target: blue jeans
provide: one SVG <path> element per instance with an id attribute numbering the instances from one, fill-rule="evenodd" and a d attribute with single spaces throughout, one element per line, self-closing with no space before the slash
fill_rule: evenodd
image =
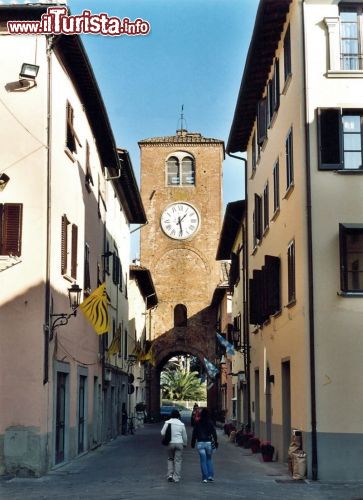
<path id="1" fill-rule="evenodd" d="M 212 449 L 211 442 L 197 442 L 197 447 L 199 455 L 200 460 L 200 464 L 202 475 L 202 479 L 204 480 L 209 478 L 213 478 L 214 474 L 213 464 L 212 459 Z"/>

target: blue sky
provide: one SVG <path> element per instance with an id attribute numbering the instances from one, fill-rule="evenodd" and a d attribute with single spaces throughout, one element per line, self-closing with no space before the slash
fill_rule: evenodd
<path id="1" fill-rule="evenodd" d="M 95 13 L 104 12 L 121 18 L 128 17 L 132 20 L 139 17 L 149 21 L 151 25 L 151 33 L 144 37 L 106 37 L 98 35 L 84 35 L 83 40 L 107 108 L 117 145 L 130 151 L 136 177 L 139 178 L 139 149 L 137 143 L 140 139 L 174 134 L 177 128 L 182 103 L 188 130 L 227 141 L 259 0 L 68 0 L 73 15 L 86 8 Z M 244 187 L 241 162 L 227 157 L 224 163 L 224 204 L 244 197 Z"/>

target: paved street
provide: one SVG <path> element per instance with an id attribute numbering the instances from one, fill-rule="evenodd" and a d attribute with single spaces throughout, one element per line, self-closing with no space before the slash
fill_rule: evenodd
<path id="1" fill-rule="evenodd" d="M 262 499 L 316 499 L 363 500 L 363 484 L 325 484 L 309 482 L 292 482 L 286 472 L 286 467 L 276 463 L 267 464 L 261 462 L 260 455 L 251 455 L 250 451 L 236 447 L 228 442 L 226 437 L 219 431 L 220 446 L 215 456 L 215 465 L 216 479 L 214 483 L 201 484 L 201 479 L 197 452 L 189 447 L 185 450 L 182 482 L 178 484 L 166 482 L 166 450 L 160 444 L 160 424 L 152 424 L 138 430 L 135 436 L 123 436 L 38 479 L 0 478 L 0 500 L 40 500 L 47 499 L 94 500 L 99 499 L 106 500 L 137 499 L 157 500 L 170 498 L 175 499 Z M 191 428 L 188 432 L 190 438 Z"/>

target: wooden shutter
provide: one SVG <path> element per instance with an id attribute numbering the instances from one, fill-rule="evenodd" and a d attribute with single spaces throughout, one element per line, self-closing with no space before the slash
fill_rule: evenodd
<path id="1" fill-rule="evenodd" d="M 280 268 L 280 258 L 275 256 L 265 255 L 265 265 L 267 273 L 267 286 L 268 306 L 269 314 L 271 315 L 281 310 L 281 301 Z"/>
<path id="2" fill-rule="evenodd" d="M 257 140 L 259 145 L 262 145 L 267 136 L 267 101 L 265 97 L 258 102 L 257 117 L 257 131 L 258 135 Z"/>
<path id="3" fill-rule="evenodd" d="M 22 230 L 22 224 L 23 204 L 9 203 L 3 205 L 0 213 L 1 221 L 1 231 L 0 233 L 1 255 L 8 255 L 21 256 Z"/>
<path id="4" fill-rule="evenodd" d="M 69 223 L 65 214 L 62 216 L 61 229 L 61 274 L 66 274 L 67 270 L 67 227 Z"/>
<path id="5" fill-rule="evenodd" d="M 274 111 L 277 111 L 279 107 L 280 103 L 280 87 L 279 66 L 279 60 L 277 59 L 275 60 L 274 71 L 273 83 L 274 103 Z"/>
<path id="6" fill-rule="evenodd" d="M 344 224 L 339 223 L 339 231 L 340 253 L 340 282 L 342 291 L 348 291 L 348 276 L 346 264 L 346 257 L 347 253 L 346 242 L 346 235 L 347 233 Z"/>
<path id="7" fill-rule="evenodd" d="M 255 194 L 255 217 L 254 221 L 255 229 L 255 237 L 259 240 L 261 240 L 262 234 L 262 229 L 261 231 L 262 223 L 262 212 L 261 208 L 262 204 L 261 202 L 261 198 L 259 195 Z"/>
<path id="8" fill-rule="evenodd" d="M 342 121 L 340 108 L 318 108 L 318 137 L 319 159 L 319 169 L 324 170 L 333 170 L 342 169 L 344 165 L 343 158 L 343 147 L 342 142 L 343 138 L 342 129 Z"/>
<path id="9" fill-rule="evenodd" d="M 90 271 L 90 251 L 89 247 L 86 243 L 85 245 L 84 262 L 84 291 L 87 296 L 91 288 Z"/>
<path id="10" fill-rule="evenodd" d="M 77 278 L 77 258 L 78 238 L 78 227 L 74 224 L 72 224 L 72 233 L 71 262 L 71 277 L 75 279 Z"/>

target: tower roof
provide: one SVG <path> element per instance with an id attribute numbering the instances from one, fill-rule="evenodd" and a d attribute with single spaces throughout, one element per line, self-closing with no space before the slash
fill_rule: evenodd
<path id="1" fill-rule="evenodd" d="M 147 139 L 144 139 L 138 142 L 139 146 L 149 144 L 154 144 L 152 145 L 161 144 L 163 145 L 168 144 L 176 145 L 207 144 L 220 144 L 224 147 L 224 141 L 214 138 L 209 138 L 203 137 L 200 133 L 194 132 L 189 132 L 185 129 L 181 129 L 176 132 L 176 135 L 170 136 L 155 137 Z"/>

